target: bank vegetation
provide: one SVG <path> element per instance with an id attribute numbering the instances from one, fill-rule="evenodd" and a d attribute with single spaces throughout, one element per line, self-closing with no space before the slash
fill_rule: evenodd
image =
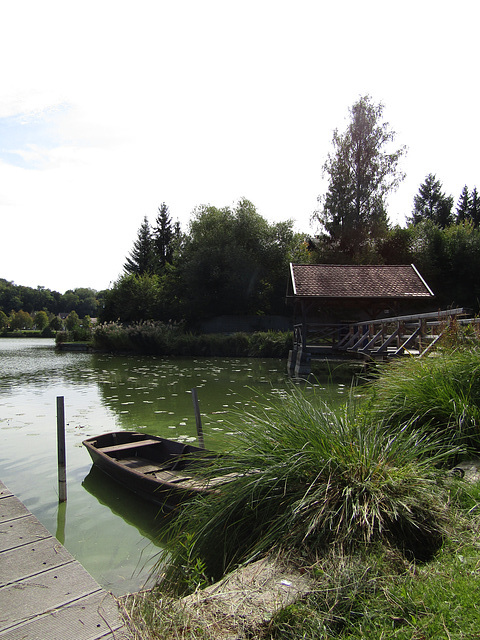
<path id="1" fill-rule="evenodd" d="M 233 449 L 202 472 L 207 476 L 229 475 L 219 494 L 189 503 L 171 522 L 169 550 L 157 563 L 157 586 L 150 592 L 125 601 L 128 617 L 142 638 L 225 638 L 225 619 L 205 626 L 178 605 L 179 597 L 201 590 L 231 572 L 265 558 L 274 558 L 313 582 L 310 591 L 263 620 L 230 617 L 229 637 L 282 638 L 473 638 L 478 631 L 478 597 L 480 590 L 480 544 L 477 539 L 480 493 L 477 458 L 480 444 L 479 344 L 437 351 L 424 359 L 404 358 L 379 369 L 368 381 L 352 387 L 350 400 L 337 411 L 326 406 L 317 387 L 305 391 L 296 387 L 275 402 L 260 401 L 256 410 L 245 414 Z"/>
<path id="2" fill-rule="evenodd" d="M 286 358 L 293 341 L 291 332 L 269 331 L 198 334 L 187 331 L 182 323 L 165 323 L 152 321 L 134 323 L 126 325 L 116 322 L 105 323 L 95 328 L 92 334 L 92 343 L 94 348 L 105 351 L 156 355 L 161 356 L 198 356 L 260 357 Z"/>

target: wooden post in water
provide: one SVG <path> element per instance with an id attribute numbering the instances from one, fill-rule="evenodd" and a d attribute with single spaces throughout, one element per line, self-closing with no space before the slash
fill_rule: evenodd
<path id="1" fill-rule="evenodd" d="M 205 448 L 203 435 L 203 431 L 200 413 L 198 398 L 197 389 L 193 387 L 192 392 L 192 398 L 194 406 L 195 414 L 196 425 L 198 438 L 199 447 Z"/>
<path id="2" fill-rule="evenodd" d="M 57 397 L 57 441 L 58 469 L 59 502 L 64 502 L 67 500 L 66 481 L 66 459 L 65 436 L 65 422 L 64 401 L 64 397 L 62 396 Z"/>

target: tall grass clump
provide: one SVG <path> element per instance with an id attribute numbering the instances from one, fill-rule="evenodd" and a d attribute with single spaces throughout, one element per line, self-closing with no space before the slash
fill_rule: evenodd
<path id="1" fill-rule="evenodd" d="M 95 348 L 104 350 L 159 355 L 171 355 L 174 350 L 175 341 L 183 334 L 183 328 L 181 324 L 146 321 L 126 325 L 116 322 L 102 324 L 95 328 L 93 335 L 93 343 Z"/>
<path id="2" fill-rule="evenodd" d="M 126 325 L 116 322 L 105 323 L 96 327 L 93 333 L 93 344 L 95 349 L 167 356 L 234 357 L 287 357 L 292 341 L 292 334 L 288 332 L 267 332 L 247 333 L 243 332 L 231 333 L 203 334 L 198 335 L 185 331 L 183 323 L 167 323 L 151 321 L 146 321 Z"/>
<path id="3" fill-rule="evenodd" d="M 294 390 L 273 405 L 264 403 L 253 413 L 245 413 L 237 447 L 227 455 L 219 457 L 205 473 L 211 476 L 228 476 L 218 494 L 189 503 L 173 522 L 173 548 L 161 586 L 185 586 L 185 567 L 200 560 L 206 576 L 217 578 L 236 565 L 253 560 L 272 550 L 295 554 L 312 562 L 332 546 L 343 553 L 381 543 L 398 548 L 409 557 L 427 559 L 438 549 L 448 528 L 447 502 L 444 481 L 434 465 L 450 453 L 432 438 L 406 427 L 391 432 L 382 421 L 367 421 L 349 404 L 339 412 L 331 410 L 319 399 Z M 189 542 L 189 558 L 187 564 L 184 551 L 186 538 Z M 161 559 L 157 570 L 166 570 Z"/>
<path id="4" fill-rule="evenodd" d="M 287 357 L 289 351 L 292 347 L 293 337 L 291 332 L 285 332 L 270 331 L 266 332 L 257 332 L 250 335 L 249 355 L 255 357 Z"/>
<path id="5" fill-rule="evenodd" d="M 371 383 L 370 410 L 377 419 L 387 421 L 394 427 L 409 422 L 417 429 L 438 434 L 446 441 L 460 447 L 480 452 L 480 346 L 467 349 L 449 349 L 436 352 L 425 358 L 403 358 L 390 363 L 380 370 L 380 375 Z"/>

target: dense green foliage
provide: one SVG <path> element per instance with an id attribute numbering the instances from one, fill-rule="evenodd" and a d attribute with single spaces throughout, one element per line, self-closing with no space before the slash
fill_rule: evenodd
<path id="1" fill-rule="evenodd" d="M 480 451 L 480 348 L 476 346 L 436 352 L 432 357 L 422 359 L 416 358 L 405 358 L 391 363 L 371 385 L 371 412 L 380 419 L 388 420 L 390 425 L 398 426 L 407 423 L 425 433 L 433 432 L 446 442 L 464 450 L 476 452 Z"/>
<path id="2" fill-rule="evenodd" d="M 181 260 L 178 265 L 179 284 L 184 304 L 183 314 L 185 318 L 206 317 L 220 313 L 229 314 L 274 313 L 285 312 L 284 299 L 288 274 L 288 265 L 295 241 L 291 222 L 270 224 L 258 214 L 253 204 L 244 199 L 238 202 L 237 207 L 218 209 L 211 206 L 198 208 L 194 213 L 182 250 Z"/>
<path id="3" fill-rule="evenodd" d="M 120 320 L 124 323 L 133 323 L 153 319 L 164 318 L 167 310 L 164 304 L 165 300 L 162 294 L 164 287 L 164 280 L 160 275 L 147 273 L 123 275 L 105 295 L 104 307 L 101 313 L 101 320 Z"/>
<path id="4" fill-rule="evenodd" d="M 450 306 L 463 306 L 477 312 L 480 308 L 480 282 L 476 275 L 480 266 L 480 228 L 476 227 L 470 222 L 455 224 L 443 229 L 427 220 L 403 229 L 397 228 L 391 231 L 386 241 L 378 248 L 386 264 L 401 263 L 414 263 L 435 294 L 435 303 L 438 308 L 446 308 Z"/>
<path id="5" fill-rule="evenodd" d="M 136 243 L 125 267 L 127 273 L 121 276 L 105 296 L 105 304 L 101 316 L 103 321 L 120 321 L 126 323 L 144 320 L 178 321 L 185 320 L 191 326 L 204 319 L 219 315 L 282 314 L 286 312 L 284 300 L 288 275 L 288 265 L 300 243 L 299 238 L 292 232 L 292 222 L 269 224 L 248 200 L 242 199 L 234 208 L 226 207 L 221 209 L 211 206 L 198 207 L 194 212 L 187 232 L 182 237 L 171 226 L 167 208 L 160 208 L 155 227 L 151 229 L 146 218 L 142 224 Z"/>
<path id="6" fill-rule="evenodd" d="M 434 174 L 429 174 L 426 178 L 424 183 L 420 186 L 418 194 L 414 198 L 414 206 L 412 216 L 409 221 L 414 224 L 427 220 L 432 222 L 441 228 L 445 228 L 451 225 L 453 221 L 452 206 L 453 208 L 453 197 L 443 193 L 441 184 Z M 468 194 L 463 206 L 468 210 Z M 466 215 L 462 215 L 462 219 L 466 219 Z"/>
<path id="7" fill-rule="evenodd" d="M 0 278 L 0 310 L 8 315 L 13 311 L 17 312 L 21 310 L 32 315 L 38 311 L 44 311 L 50 314 L 69 313 L 74 310 L 82 319 L 86 314 L 97 318 L 103 298 L 103 292 L 97 292 L 88 288 L 79 288 L 67 291 L 63 294 L 41 287 L 33 288 L 20 285 Z"/>
<path id="8" fill-rule="evenodd" d="M 180 239 L 180 231 L 178 222 L 173 226 L 167 205 L 163 202 L 158 211 L 155 224 L 152 230 L 155 254 L 157 258 L 157 270 L 161 271 L 166 265 L 172 262 L 174 253 L 175 243 Z"/>
<path id="9" fill-rule="evenodd" d="M 154 272 L 155 268 L 155 255 L 153 239 L 149 223 L 147 217 L 145 216 L 140 227 L 132 250 L 124 266 L 124 270 L 126 274 L 149 274 Z"/>
<path id="10" fill-rule="evenodd" d="M 102 350 L 152 354 L 166 356 L 220 356 L 243 357 L 271 357 L 286 358 L 292 342 L 292 333 L 272 332 L 238 333 L 228 334 L 208 334 L 196 335 L 184 331 L 184 326 L 180 324 L 153 322 L 141 322 L 128 325 L 124 325 L 117 323 L 108 323 L 100 325 L 93 330 L 93 343 L 96 348 Z"/>
<path id="11" fill-rule="evenodd" d="M 175 248 L 180 241 L 180 232 L 179 223 L 173 225 L 167 205 L 163 202 L 158 211 L 155 225 L 151 227 L 147 217 L 144 217 L 139 229 L 131 251 L 125 262 L 124 271 L 126 275 L 145 275 L 162 274 L 166 265 L 172 263 Z"/>

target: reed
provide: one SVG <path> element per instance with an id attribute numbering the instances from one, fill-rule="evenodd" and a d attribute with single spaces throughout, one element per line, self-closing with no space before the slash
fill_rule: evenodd
<path id="1" fill-rule="evenodd" d="M 426 358 L 402 358 L 380 369 L 380 375 L 371 383 L 369 411 L 377 420 L 383 420 L 395 427 L 408 422 L 416 429 L 436 434 L 446 442 L 465 449 L 479 452 L 480 446 L 480 347 L 439 351 Z"/>
<path id="2" fill-rule="evenodd" d="M 185 587 L 185 558 L 181 551 L 188 535 L 191 562 L 201 561 L 206 572 L 213 580 L 237 564 L 251 561 L 272 550 L 298 554 L 312 561 L 332 546 L 345 554 L 380 543 L 397 547 L 408 557 L 426 560 L 439 548 L 448 530 L 448 514 L 445 478 L 435 467 L 453 453 L 433 436 L 418 432 L 408 424 L 394 431 L 382 420 L 371 421 L 350 402 L 339 412 L 332 411 L 315 395 L 307 397 L 303 391 L 293 390 L 273 405 L 264 401 L 255 412 L 244 414 L 242 430 L 237 434 L 237 447 L 227 455 L 220 457 L 205 473 L 212 476 L 232 474 L 217 495 L 188 504 L 172 524 L 173 546 L 162 582 L 164 586 Z M 158 571 L 165 571 L 165 558 L 158 565 Z"/>
<path id="3" fill-rule="evenodd" d="M 196 335 L 185 331 L 182 324 L 147 321 L 128 325 L 112 322 L 99 325 L 93 332 L 93 344 L 96 349 L 168 356 L 225 357 L 287 357 L 292 341 L 292 334 L 288 332 L 263 332 L 249 333 L 241 332 L 230 334 L 225 333 Z"/>

